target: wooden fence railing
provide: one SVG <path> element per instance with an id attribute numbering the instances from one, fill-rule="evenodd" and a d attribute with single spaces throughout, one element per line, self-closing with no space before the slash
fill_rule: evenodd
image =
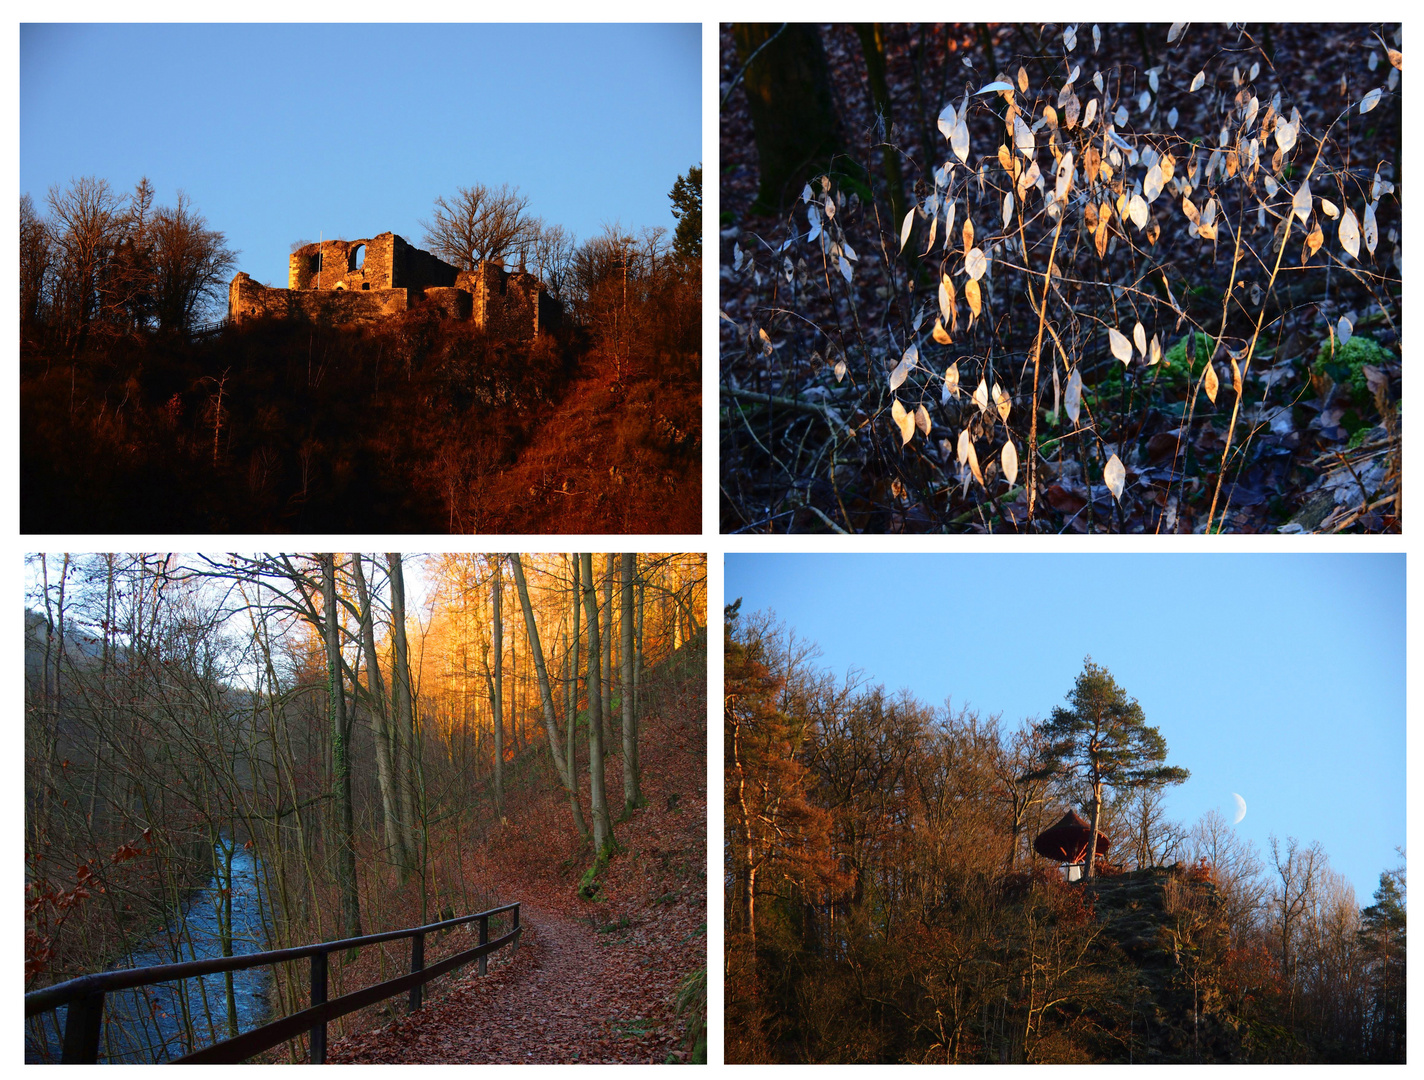
<path id="1" fill-rule="evenodd" d="M 310 1007 L 173 1060 L 177 1063 L 236 1063 L 308 1031 L 310 1035 L 310 1063 L 325 1063 L 327 1023 L 351 1012 L 409 990 L 409 1012 L 421 1008 L 423 984 L 478 958 L 481 976 L 486 973 L 487 955 L 520 938 L 519 903 L 419 927 L 254 954 L 88 974 L 25 995 L 26 1018 L 68 1005 L 60 1064 L 84 1064 L 97 1062 L 105 994 L 162 982 L 310 958 Z M 411 938 L 411 973 L 327 1001 L 327 958 L 330 953 L 403 938 Z M 424 962 L 424 936 L 475 921 L 479 922 L 479 945 L 427 967 Z M 512 929 L 491 942 L 488 937 L 490 917 L 512 911 Z"/>

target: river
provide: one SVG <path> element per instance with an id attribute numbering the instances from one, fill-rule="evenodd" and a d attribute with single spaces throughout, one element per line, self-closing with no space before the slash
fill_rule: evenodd
<path id="1" fill-rule="evenodd" d="M 222 973 L 112 993 L 106 995 L 98 1060 L 111 1063 L 151 1063 L 165 1061 L 230 1037 L 226 981 Z M 110 966 L 114 969 L 142 967 L 223 956 L 223 894 L 227 860 L 231 859 L 232 952 L 239 956 L 269 949 L 262 909 L 266 898 L 260 863 L 254 852 L 221 837 L 214 850 L 214 875 L 209 885 L 188 897 L 178 917 L 138 948 Z M 256 1027 L 269 1019 L 268 993 L 271 983 L 271 968 L 264 966 L 232 973 L 234 1015 L 240 1032 Z M 26 1022 L 26 1063 L 58 1062 L 66 1011 L 64 1007 Z"/>

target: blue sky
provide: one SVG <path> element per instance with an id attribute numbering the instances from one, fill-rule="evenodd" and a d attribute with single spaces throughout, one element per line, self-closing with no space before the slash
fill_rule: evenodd
<path id="1" fill-rule="evenodd" d="M 587 239 L 607 224 L 675 227 L 667 196 L 678 176 L 702 159 L 701 29 L 699 24 L 650 25 L 64 25 L 21 26 L 21 192 L 30 194 L 41 211 L 49 185 L 95 174 L 126 194 L 144 174 L 155 184 L 159 204 L 170 205 L 179 188 L 240 253 L 239 266 L 259 280 L 285 287 L 291 243 L 325 236 L 368 237 L 390 229 L 418 246 L 435 197 L 475 183 L 517 185 L 530 199 L 530 211 Z"/>
<path id="2" fill-rule="evenodd" d="M 872 682 L 909 690 L 923 702 L 940 706 L 947 697 L 1012 724 L 1062 705 L 1087 654 L 1108 669 L 1168 741 L 1170 763 L 1190 768 L 1192 778 L 1169 794 L 1169 813 L 1189 825 L 1212 807 L 1234 817 L 1233 792 L 1241 793 L 1249 808 L 1238 828 L 1266 856 L 1268 834 L 1321 842 L 1334 868 L 1352 880 L 1360 903 L 1369 904 L 1381 870 L 1397 866 L 1405 837 L 1405 560 L 1403 555 L 728 555 L 726 559 L 725 598 L 743 597 L 743 612 L 772 609 L 788 627 L 821 647 L 820 665 L 839 673 L 858 666 Z"/>

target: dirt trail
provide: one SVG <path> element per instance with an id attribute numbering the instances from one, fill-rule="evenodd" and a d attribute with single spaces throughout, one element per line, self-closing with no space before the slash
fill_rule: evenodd
<path id="1" fill-rule="evenodd" d="M 526 904 L 520 909 L 524 931 L 516 954 L 495 953 L 487 976 L 479 977 L 474 964 L 457 976 L 453 989 L 412 1016 L 402 1018 L 381 1030 L 347 1038 L 334 1045 L 328 1060 L 344 1063 L 543 1063 L 663 1061 L 670 1047 L 650 1035 L 636 1038 L 645 1018 L 631 1011 L 636 1003 L 615 995 L 604 973 L 606 949 L 600 947 L 596 931 L 555 912 Z"/>
<path id="2" fill-rule="evenodd" d="M 414 1015 L 400 1017 L 384 1027 L 333 1042 L 327 1060 L 348 1063 L 662 1063 L 686 1058 L 683 1021 L 674 1002 L 683 977 L 706 962 L 706 889 L 705 697 L 697 696 L 668 709 L 676 715 L 647 718 L 644 792 L 649 805 L 616 826 L 620 850 L 602 877 L 597 901 L 580 899 L 576 883 L 588 857 L 569 829 L 567 804 L 557 790 L 522 805 L 518 817 L 490 830 L 484 850 L 470 856 L 466 871 L 495 902 L 520 901 L 524 931 L 517 953 L 506 948 L 490 956 L 488 976 L 479 977 L 476 963 L 433 983 L 437 997 Z M 468 935 L 469 944 L 454 939 L 440 944 L 441 956 L 475 944 L 474 930 L 456 930 Z"/>

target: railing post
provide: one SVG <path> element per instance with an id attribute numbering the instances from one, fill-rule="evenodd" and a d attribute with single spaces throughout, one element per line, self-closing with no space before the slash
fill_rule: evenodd
<path id="1" fill-rule="evenodd" d="M 318 951 L 311 956 L 311 981 L 310 1004 L 314 1006 L 325 1004 L 327 1000 L 327 953 Z M 326 1056 L 326 1022 L 323 1020 L 311 1027 L 309 1032 L 310 1050 L 310 1063 L 315 1064 L 325 1064 Z"/>
<path id="2" fill-rule="evenodd" d="M 84 995 L 74 999 L 68 1005 L 61 1057 L 61 1064 L 96 1064 L 104 999 L 103 991 Z"/>
<path id="3" fill-rule="evenodd" d="M 479 919 L 479 945 L 483 946 L 488 944 L 488 915 L 481 915 Z M 481 955 L 478 959 L 478 972 L 481 977 L 487 975 L 487 956 Z"/>
<path id="4" fill-rule="evenodd" d="M 423 971 L 424 967 L 423 934 L 418 933 L 412 936 L 411 973 L 414 974 Z M 423 985 L 418 984 L 410 988 L 408 1012 L 413 1013 L 421 1008 Z"/>
<path id="5" fill-rule="evenodd" d="M 520 906 L 516 902 L 513 906 L 512 931 L 518 931 L 520 927 Z M 516 937 L 513 943 L 513 947 L 512 952 L 516 954 L 519 946 L 519 937 Z"/>

